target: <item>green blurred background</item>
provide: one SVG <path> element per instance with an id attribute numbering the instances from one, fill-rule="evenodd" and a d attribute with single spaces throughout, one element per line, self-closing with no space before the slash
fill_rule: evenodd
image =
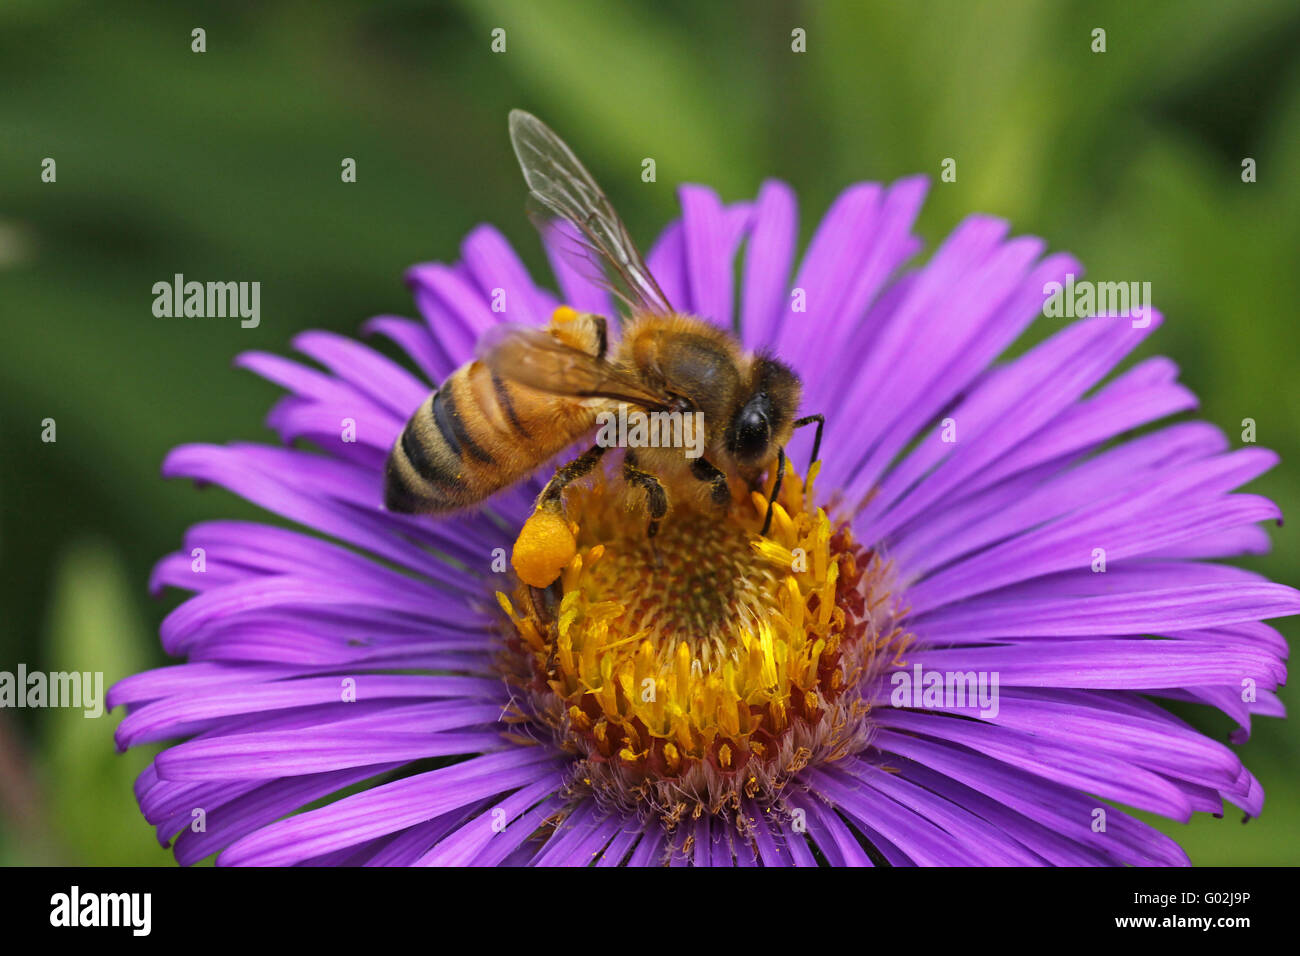
<path id="1" fill-rule="evenodd" d="M 260 516 L 232 495 L 159 479 L 161 457 L 179 442 L 272 438 L 260 421 L 279 391 L 229 364 L 244 349 L 286 350 L 295 332 L 316 326 L 351 333 L 371 314 L 414 314 L 400 275 L 413 262 L 455 259 L 460 238 L 480 220 L 498 224 L 536 270 L 544 261 L 523 211 L 523 189 L 506 136 L 507 109 L 522 106 L 548 119 L 590 164 L 643 245 L 674 212 L 677 182 L 708 182 L 730 200 L 752 196 L 765 176 L 784 177 L 800 194 L 803 238 L 837 192 L 852 181 L 937 172 L 945 156 L 957 159 L 958 182 L 934 184 L 919 226 L 930 248 L 968 212 L 988 211 L 1081 257 L 1093 278 L 1149 280 L 1168 321 L 1151 348 L 1176 359 L 1210 419 L 1239 443 L 1242 418 L 1255 418 L 1260 442 L 1281 452 L 1285 464 L 1253 487 L 1291 511 L 1300 497 L 1295 303 L 1300 302 L 1300 11 L 1293 0 L 1142 2 L 748 2 L 524 0 L 184 4 L 7 0 L 0 8 L 0 501 L 0 669 L 104 670 L 106 682 L 162 660 L 156 626 L 178 596 L 153 601 L 144 593 L 150 566 L 198 519 Z M 77 711 L 0 711 L 0 863 L 170 864 L 135 808 L 130 783 L 151 754 L 115 755 L 110 737 L 121 713 L 87 721 Z M 1242 827 L 1239 813 L 1163 826 L 1202 864 L 1294 864 L 1300 856 L 1300 721 L 1261 720 L 1243 754 L 1269 794 L 1263 817 Z M 262 325 L 245 331 L 235 319 L 155 319 L 150 286 L 174 275 L 262 282 Z M 1274 531 L 1274 553 L 1244 563 L 1292 584 L 1299 578 L 1295 524 Z M 1189 718 L 1222 739 L 1228 721 L 1190 709 Z M 657 159 L 658 183 L 640 182 L 640 160 Z M 340 182 L 342 158 L 357 159 L 358 182 Z M 41 419 L 56 418 L 58 442 L 41 443 Z M 1258 183 L 1241 182 L 1242 158 L 1258 161 Z M 57 183 L 40 182 L 42 158 L 56 158 Z M 192 28 L 206 29 L 207 53 L 190 52 Z M 1093 28 L 1107 30 L 1107 53 L 1090 52 Z M 807 53 L 791 52 L 793 28 L 807 30 Z M 494 27 L 506 29 L 506 53 L 489 50 Z"/>

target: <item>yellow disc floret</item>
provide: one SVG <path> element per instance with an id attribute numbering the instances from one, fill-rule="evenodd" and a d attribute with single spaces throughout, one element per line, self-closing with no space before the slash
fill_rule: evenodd
<path id="1" fill-rule="evenodd" d="M 760 492 L 722 513 L 674 509 L 654 539 L 647 538 L 643 521 L 628 514 L 621 489 L 599 476 L 591 487 L 570 488 L 566 512 L 578 529 L 532 515 L 516 543 L 515 566 L 526 586 L 499 601 L 510 618 L 506 673 L 526 693 L 532 712 L 578 760 L 573 783 L 626 810 L 651 811 L 672 824 L 684 811 L 738 814 L 745 799 L 774 804 L 791 775 L 810 763 L 832 762 L 867 745 L 866 704 L 859 691 L 865 679 L 893 656 L 901 639 L 887 588 L 889 569 L 877 555 L 856 545 L 847 526 L 835 527 L 825 511 L 812 505 L 811 489 L 789 470 L 768 536 L 758 534 L 768 501 Z M 537 591 L 565 549 L 548 537 L 564 538 L 553 523 L 541 528 L 543 519 L 564 525 L 568 558 L 553 587 Z"/>

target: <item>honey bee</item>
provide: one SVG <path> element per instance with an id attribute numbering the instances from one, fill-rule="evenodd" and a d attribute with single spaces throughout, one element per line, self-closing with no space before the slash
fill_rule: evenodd
<path id="1" fill-rule="evenodd" d="M 625 406 L 643 412 L 698 413 L 703 426 L 702 454 L 692 457 L 681 447 L 626 448 L 621 471 L 629 490 L 643 494 L 651 539 L 677 497 L 694 497 L 698 506 L 726 509 L 732 501 L 732 482 L 755 489 L 765 469 L 777 463 L 771 500 L 776 499 L 785 468 L 784 447 L 795 428 L 816 422 L 812 460 L 817 458 L 824 418 L 818 414 L 796 419 L 802 385 L 793 370 L 771 355 L 747 353 L 730 334 L 704 320 L 675 311 L 652 276 L 611 203 L 573 152 L 549 127 L 527 112 L 513 109 L 509 117 L 510 136 L 533 202 L 547 218 L 568 224 L 583 259 L 601 283 L 622 301 L 629 312 L 617 344 L 609 341 L 607 318 L 560 307 L 546 327 L 500 326 L 480 341 L 475 359 L 461 366 L 414 411 L 386 461 L 385 504 L 393 512 L 445 514 L 468 508 L 533 473 L 538 466 L 596 429 L 599 414 Z M 609 446 L 599 443 L 557 470 L 538 497 L 537 508 L 562 511 L 562 490 L 595 468 Z M 770 500 L 762 533 L 770 528 L 773 507 Z"/>

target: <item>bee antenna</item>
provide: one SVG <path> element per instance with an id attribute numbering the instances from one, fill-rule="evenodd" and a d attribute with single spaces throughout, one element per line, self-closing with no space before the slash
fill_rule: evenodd
<path id="1" fill-rule="evenodd" d="M 796 429 L 815 422 L 817 426 L 815 433 L 809 466 L 809 470 L 818 459 L 825 421 L 823 414 L 814 414 L 799 419 L 793 422 L 793 428 Z"/>

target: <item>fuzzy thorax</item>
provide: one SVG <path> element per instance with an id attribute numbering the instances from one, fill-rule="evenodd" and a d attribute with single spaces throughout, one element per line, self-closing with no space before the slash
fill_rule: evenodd
<path id="1" fill-rule="evenodd" d="M 869 727 L 861 688 L 896 655 L 902 640 L 889 590 L 890 567 L 812 503 L 813 466 L 807 485 L 789 469 L 768 536 L 758 535 L 768 501 L 760 493 L 732 505 L 726 513 L 674 509 L 651 542 L 642 519 L 627 510 L 624 488 L 602 477 L 567 491 L 566 514 L 575 527 L 576 548 L 556 583 L 545 592 L 520 583 L 512 597 L 497 594 L 509 621 L 502 667 L 522 694 L 517 719 L 541 725 L 576 759 L 572 785 L 623 811 L 660 816 L 671 826 L 685 814 L 722 813 L 737 817 L 746 797 L 765 807 L 778 805 L 789 778 L 807 765 L 833 761 L 865 748 Z"/>

